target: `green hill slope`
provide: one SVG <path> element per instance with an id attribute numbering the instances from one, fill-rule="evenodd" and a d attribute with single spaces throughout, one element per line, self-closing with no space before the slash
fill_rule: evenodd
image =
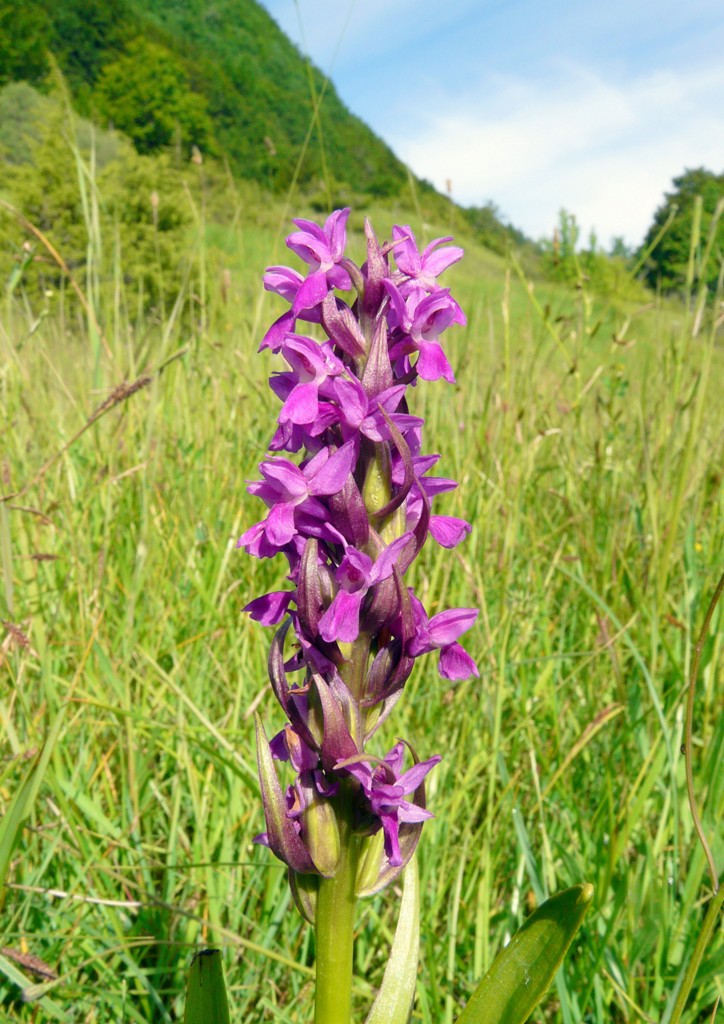
<path id="1" fill-rule="evenodd" d="M 235 174 L 257 180 L 276 189 L 286 189 L 296 173 L 301 184 L 342 183 L 372 195 L 396 194 L 407 180 L 406 169 L 387 146 L 342 104 L 334 89 L 306 60 L 255 0 L 218 0 L 212 5 L 199 0 L 57 0 L 2 0 L 0 7 L 0 83 L 22 79 L 41 86 L 48 76 L 51 52 L 69 84 L 78 111 L 104 125 L 112 124 L 131 138 L 139 152 L 152 152 L 171 144 L 189 152 L 194 144 L 206 153 L 228 159 Z"/>

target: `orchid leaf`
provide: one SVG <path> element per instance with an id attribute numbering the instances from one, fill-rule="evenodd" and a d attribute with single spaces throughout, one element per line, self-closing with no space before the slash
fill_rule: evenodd
<path id="1" fill-rule="evenodd" d="M 221 955 L 219 949 L 204 949 L 195 955 L 191 964 L 188 980 L 184 1024 L 230 1024 L 229 1010 L 223 974 Z"/>
<path id="2" fill-rule="evenodd" d="M 381 986 L 365 1024 L 408 1024 L 414 1000 L 419 951 L 419 879 L 416 858 L 413 857 L 405 869 L 400 911 L 394 938 Z"/>
<path id="3" fill-rule="evenodd" d="M 491 967 L 478 986 L 458 1019 L 456 1024 L 524 1024 L 549 987 L 562 960 L 592 901 L 594 888 L 586 882 L 560 892 L 544 902 L 525 922 L 509 943 L 498 955 Z"/>

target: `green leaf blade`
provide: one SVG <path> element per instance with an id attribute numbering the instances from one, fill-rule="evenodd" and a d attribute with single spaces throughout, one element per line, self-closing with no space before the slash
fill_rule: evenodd
<path id="1" fill-rule="evenodd" d="M 229 1009 L 223 973 L 220 950 L 214 949 L 207 949 L 198 952 L 191 963 L 188 980 L 184 1024 L 229 1024 Z"/>
<path id="2" fill-rule="evenodd" d="M 498 955 L 490 969 L 481 981 L 458 1019 L 457 1024 L 524 1024 L 549 987 L 593 899 L 593 886 L 584 883 L 563 891 L 546 900 L 525 922 L 509 943 Z"/>

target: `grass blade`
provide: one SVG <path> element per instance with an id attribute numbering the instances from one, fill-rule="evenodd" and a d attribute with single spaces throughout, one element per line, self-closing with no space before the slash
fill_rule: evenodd
<path id="1" fill-rule="evenodd" d="M 21 833 L 23 824 L 31 812 L 57 739 L 64 715 L 62 708 L 42 749 L 25 775 L 18 789 L 12 798 L 0 822 L 0 886 L 4 885 L 13 851 Z"/>

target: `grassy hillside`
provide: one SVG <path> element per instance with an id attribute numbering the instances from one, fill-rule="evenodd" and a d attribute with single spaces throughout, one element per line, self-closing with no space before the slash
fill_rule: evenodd
<path id="1" fill-rule="evenodd" d="M 184 976 L 192 952 L 202 944 L 222 947 L 235 1022 L 308 1022 L 313 954 L 308 931 L 290 905 L 284 870 L 250 840 L 262 823 L 254 763 L 252 710 L 260 707 L 271 730 L 280 722 L 266 683 L 267 633 L 239 613 L 249 597 L 281 585 L 280 566 L 247 558 L 233 544 L 259 512 L 245 488 L 267 446 L 275 410 L 264 381 L 276 361 L 255 351 L 263 328 L 280 310 L 259 284 L 264 265 L 286 259 L 282 238 L 290 214 L 281 200 L 268 199 L 262 212 L 243 187 L 227 183 L 225 219 L 205 216 L 203 164 L 179 186 L 185 221 L 177 287 L 164 285 L 147 315 L 115 238 L 104 192 L 80 160 L 80 180 L 95 184 L 80 207 L 88 257 L 76 274 L 84 308 L 65 273 L 41 293 L 16 276 L 0 313 L 0 480 L 0 575 L 0 750 L 0 812 L 32 771 L 38 785 L 1 893 L 0 1018 L 27 1022 L 166 1024 L 181 1019 Z M 446 754 L 428 795 L 435 815 L 420 846 L 424 934 L 416 1021 L 448 1024 L 497 950 L 543 892 L 586 878 L 596 885 L 596 902 L 557 985 L 533 1020 L 550 1024 L 661 1019 L 696 940 L 708 878 L 686 804 L 682 754 L 682 693 L 695 639 L 724 546 L 724 510 L 720 460 L 724 423 L 717 385 L 723 370 L 708 311 L 603 302 L 585 289 L 521 281 L 514 268 L 467 237 L 462 223 L 420 219 L 412 206 L 389 199 L 353 212 L 353 250 L 360 255 L 365 212 L 384 236 L 394 221 L 411 223 L 420 240 L 456 231 L 468 254 L 446 277 L 468 314 L 468 326 L 450 337 L 456 389 L 417 388 L 414 412 L 428 417 L 427 448 L 442 453 L 441 472 L 461 481 L 444 511 L 471 519 L 474 534 L 453 554 L 429 549 L 413 583 L 431 607 L 478 604 L 482 614 L 470 641 L 482 679 L 442 685 L 433 665 L 419 667 L 381 743 L 402 731 L 422 750 Z M 720 608 L 704 651 L 695 722 L 694 773 L 705 826 L 721 865 L 722 752 Z M 384 895 L 366 903 L 358 925 L 358 1020 L 386 963 L 376 937 L 393 929 L 391 902 Z M 722 987 L 724 953 L 720 940 L 707 951 L 684 1022 L 709 1021 Z M 34 255 L 46 270 L 53 261 L 37 239 Z M 37 767 L 36 754 L 47 740 L 49 757 Z"/>

